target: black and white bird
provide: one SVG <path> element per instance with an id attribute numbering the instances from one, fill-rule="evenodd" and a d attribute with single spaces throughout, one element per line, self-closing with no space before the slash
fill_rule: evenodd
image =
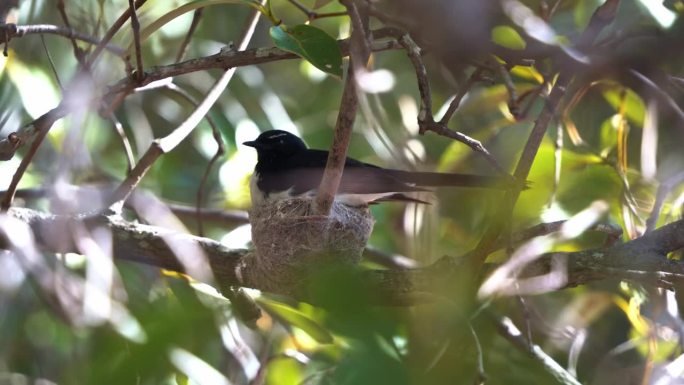
<path id="1" fill-rule="evenodd" d="M 328 156 L 328 151 L 307 148 L 306 144 L 298 137 L 286 131 L 278 130 L 272 130 L 261 133 L 255 140 L 242 143 L 257 150 L 258 160 L 250 184 L 252 203 L 256 205 L 269 201 L 304 195 L 314 195 L 322 179 Z M 466 187 L 479 187 L 504 189 L 514 187 L 513 178 L 451 173 L 417 172 L 383 168 L 369 164 L 347 157 L 343 174 L 335 199 L 339 202 L 351 206 L 362 206 L 383 201 L 405 201 L 423 203 L 427 202 L 408 196 L 404 193 L 429 191 L 425 187 L 453 186 Z"/>

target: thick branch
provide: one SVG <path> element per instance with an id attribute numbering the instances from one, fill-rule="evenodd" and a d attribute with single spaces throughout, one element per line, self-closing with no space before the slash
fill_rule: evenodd
<path id="1" fill-rule="evenodd" d="M 230 250 L 214 240 L 176 232 L 162 228 L 129 222 L 116 215 L 99 215 L 81 218 L 50 215 L 23 208 L 11 208 L 8 214 L 28 223 L 34 232 L 40 247 L 46 251 L 59 252 L 76 251 L 75 247 L 64 249 L 64 244 L 58 249 L 53 243 L 55 229 L 62 229 L 66 221 L 81 220 L 90 225 L 104 226 L 112 231 L 114 242 L 114 254 L 116 259 L 136 262 L 182 272 L 183 268 L 167 244 L 167 240 L 172 238 L 175 245 L 199 246 L 205 253 L 219 287 L 238 286 L 260 289 L 268 286 L 271 277 L 236 273 L 250 268 L 247 250 Z M 567 259 L 567 281 L 558 288 L 576 286 L 599 280 L 614 278 L 636 280 L 671 289 L 675 283 L 684 284 L 684 264 L 666 258 L 666 253 L 684 248 L 684 219 L 664 226 L 630 242 L 609 247 L 586 250 L 578 252 L 558 253 L 545 255 L 528 266 L 524 275 L 547 274 L 551 267 L 551 257 Z M 472 274 L 461 267 L 469 258 L 445 259 L 431 266 L 417 269 L 365 270 L 359 272 L 360 277 L 351 284 L 363 283 L 371 302 L 383 305 L 411 305 L 440 295 L 440 289 L 459 280 L 461 274 Z M 301 300 L 311 300 L 311 293 L 306 291 L 307 284 L 306 280 L 293 284 L 299 289 L 294 295 Z M 282 288 L 284 294 L 292 294 L 291 288 Z M 6 243 L 0 239 L 0 247 Z"/>

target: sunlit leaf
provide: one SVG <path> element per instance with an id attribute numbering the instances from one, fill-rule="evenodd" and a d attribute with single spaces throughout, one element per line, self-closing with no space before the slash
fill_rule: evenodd
<path id="1" fill-rule="evenodd" d="M 276 26 L 270 28 L 270 35 L 276 46 L 282 49 L 296 54 L 312 63 L 314 66 L 323 71 L 338 76 L 342 77 L 342 54 L 336 40 L 322 30 L 318 28 L 308 25 L 301 24 L 293 27 L 287 27 L 282 25 Z"/>
<path id="2" fill-rule="evenodd" d="M 297 327 L 305 332 L 315 340 L 320 343 L 333 343 L 333 336 L 324 328 L 305 314 L 289 306 L 261 297 L 255 299 L 260 307 L 274 317 L 293 326 Z"/>
<path id="3" fill-rule="evenodd" d="M 525 79 L 531 80 L 539 84 L 543 84 L 544 80 L 543 76 L 532 66 L 515 66 L 510 70 L 511 74 Z"/>
<path id="4" fill-rule="evenodd" d="M 50 75 L 43 69 L 33 66 L 28 66 L 17 58 L 8 61 L 5 68 L 11 81 L 15 86 L 21 98 L 24 108 L 31 117 L 36 118 L 54 108 L 59 104 L 60 95 Z"/>
<path id="5" fill-rule="evenodd" d="M 615 116 L 605 120 L 600 129 L 600 142 L 601 154 L 605 156 L 617 146 L 617 128 L 614 122 L 620 116 Z"/>
<path id="6" fill-rule="evenodd" d="M 509 26 L 503 25 L 494 27 L 491 32 L 491 38 L 493 42 L 501 46 L 512 49 L 517 50 L 521 50 L 526 47 L 526 43 L 522 37 L 518 33 L 515 29 Z"/>
<path id="7" fill-rule="evenodd" d="M 179 385 L 189 385 L 189 378 L 185 375 L 181 373 L 176 373 L 175 378 L 176 384 Z"/>
<path id="8" fill-rule="evenodd" d="M 639 127 L 643 126 L 646 108 L 644 103 L 640 96 L 638 95 L 630 89 L 626 89 L 616 86 L 607 88 L 603 93 L 603 95 L 610 105 L 617 111 L 621 108 L 622 103 L 624 103 L 625 117 L 631 121 Z M 621 94 L 623 91 L 626 92 L 624 99 Z"/>
<path id="9" fill-rule="evenodd" d="M 459 114 L 476 114 L 490 112 L 498 109 L 497 106 L 502 102 L 507 103 L 509 96 L 508 91 L 504 85 L 498 84 L 484 89 L 473 92 L 467 99 L 463 101 L 457 112 Z M 531 84 L 516 84 L 516 90 L 519 95 L 527 91 L 532 89 L 537 86 Z"/>
<path id="10" fill-rule="evenodd" d="M 293 359 L 282 359 L 278 360 L 271 360 L 266 371 L 266 383 L 270 385 L 272 384 L 283 385 L 296 385 L 310 383 L 306 381 L 302 381 L 302 370 L 299 363 Z M 317 383 L 316 381 L 311 383 Z"/>

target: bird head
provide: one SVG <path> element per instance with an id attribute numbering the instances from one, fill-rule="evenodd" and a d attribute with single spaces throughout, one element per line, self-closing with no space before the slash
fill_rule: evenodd
<path id="1" fill-rule="evenodd" d="M 268 158 L 278 158 L 290 156 L 296 153 L 307 149 L 306 144 L 298 137 L 286 131 L 280 130 L 269 130 L 259 135 L 256 140 L 244 142 L 243 145 L 249 146 L 256 149 L 260 160 Z"/>

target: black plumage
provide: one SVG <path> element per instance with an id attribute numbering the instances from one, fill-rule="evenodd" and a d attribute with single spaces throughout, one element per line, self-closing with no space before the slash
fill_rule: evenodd
<path id="1" fill-rule="evenodd" d="M 308 149 L 302 140 L 289 132 L 278 130 L 263 132 L 256 140 L 243 143 L 255 148 L 258 154 L 258 161 L 252 181 L 252 199 L 255 204 L 262 200 L 275 199 L 314 193 L 320 184 L 328 157 L 328 152 L 323 150 Z M 418 172 L 388 169 L 361 162 L 348 157 L 345 163 L 345 167 L 335 200 L 352 205 L 359 205 L 391 200 L 425 202 L 408 196 L 402 193 L 426 191 L 425 187 L 453 186 L 470 187 L 507 188 L 513 185 L 512 179 L 497 177 L 450 173 Z"/>

